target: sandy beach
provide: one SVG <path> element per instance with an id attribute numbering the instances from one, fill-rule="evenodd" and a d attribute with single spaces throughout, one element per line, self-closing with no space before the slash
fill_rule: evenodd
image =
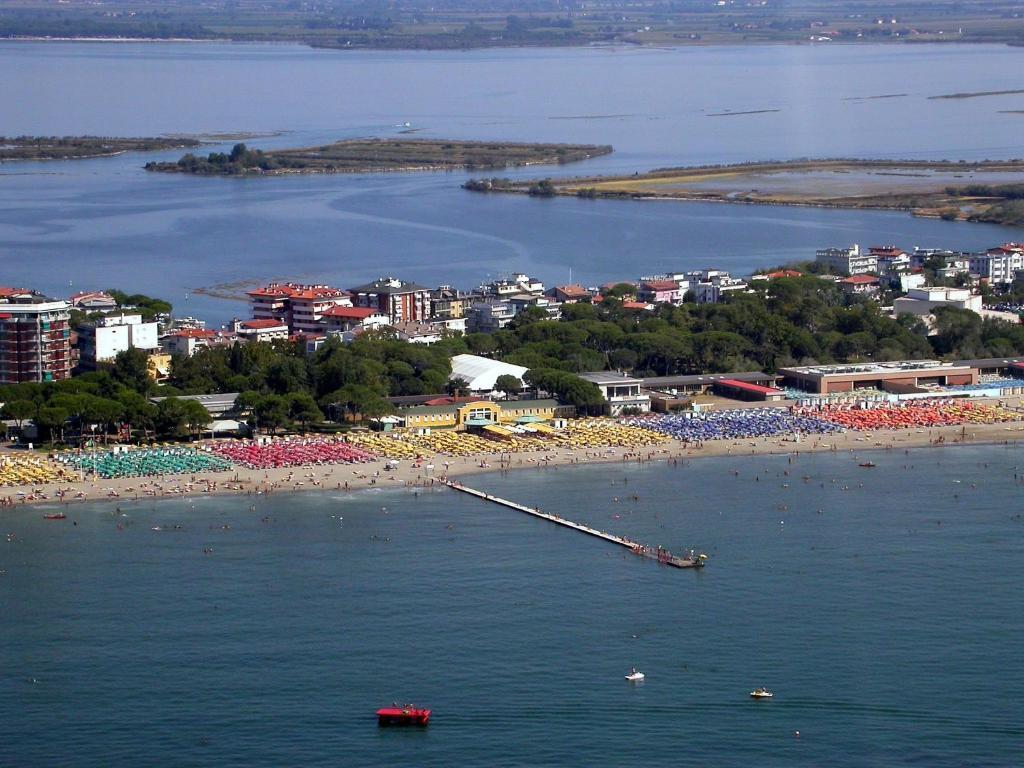
<path id="1" fill-rule="evenodd" d="M 711 441 L 699 445 L 672 440 L 642 449 L 610 448 L 570 449 L 556 448 L 546 451 L 455 457 L 436 456 L 422 460 L 419 467 L 406 460 L 396 466 L 384 459 L 365 463 L 251 470 L 239 467 L 232 471 L 146 477 L 107 479 L 99 478 L 29 487 L 0 487 L 0 498 L 7 502 L 0 512 L 32 504 L 55 506 L 80 502 L 111 501 L 119 504 L 163 498 L 184 498 L 221 494 L 262 496 L 301 491 L 355 491 L 372 487 L 395 488 L 430 487 L 444 477 L 463 478 L 477 473 L 500 471 L 548 471 L 586 464 L 689 460 L 718 456 L 781 455 L 825 451 L 849 453 L 854 456 L 863 452 L 903 452 L 910 449 L 949 447 L 961 444 L 1002 444 L 1024 440 L 1024 422 L 865 432 L 850 431 L 827 435 L 815 435 L 798 440 L 790 436 Z M 884 461 L 875 454 L 872 461 Z"/>

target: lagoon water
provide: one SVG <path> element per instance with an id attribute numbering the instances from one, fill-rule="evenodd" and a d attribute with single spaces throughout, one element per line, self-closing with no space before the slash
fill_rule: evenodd
<path id="1" fill-rule="evenodd" d="M 1020 88 L 1024 49 L 998 46 L 773 46 L 738 48 L 512 50 L 461 52 L 318 51 L 283 45 L 34 43 L 0 42 L 0 135 L 86 133 L 112 135 L 283 130 L 280 136 L 249 141 L 254 146 L 302 145 L 353 136 L 396 136 L 409 121 L 418 136 L 611 143 L 614 155 L 563 168 L 520 170 L 505 175 L 622 172 L 674 165 L 814 156 L 980 159 L 1024 156 L 1023 116 L 1004 111 L 1024 108 L 1024 94 L 949 100 L 928 99 L 940 94 Z M 809 256 L 818 247 L 856 242 L 978 249 L 1012 238 L 1013 232 L 999 227 L 913 219 L 905 214 L 717 205 L 528 199 L 463 192 L 464 173 L 258 179 L 203 179 L 146 174 L 140 167 L 149 159 L 176 159 L 180 151 L 86 161 L 6 164 L 0 167 L 0 283 L 24 284 L 55 293 L 113 285 L 167 297 L 180 312 L 222 321 L 245 311 L 244 304 L 195 294 L 193 288 L 277 278 L 323 281 L 349 287 L 387 272 L 434 286 L 443 280 L 465 287 L 509 270 L 526 270 L 546 281 L 593 283 L 660 271 L 715 266 L 739 272 Z M 762 109 L 778 112 L 714 118 L 715 113 Z"/>
<path id="2" fill-rule="evenodd" d="M 0 545 L 0 723 L 0 764 L 90 766 L 528 766 L 673 764 L 822 766 L 1017 766 L 1024 751 L 1021 582 L 1024 577 L 1024 448 L 977 446 L 876 454 L 877 469 L 861 469 L 851 454 L 703 459 L 684 465 L 610 465 L 475 476 L 472 485 L 654 544 L 706 550 L 712 557 L 704 572 L 670 570 L 569 531 L 451 492 L 331 492 L 258 498 L 203 498 L 134 504 L 74 506 L 65 522 L 43 521 L 39 509 L 4 512 L 2 529 L 16 538 Z M 396 699 L 431 705 L 434 720 L 426 731 L 378 730 L 372 711 Z M 760 684 L 776 691 L 772 702 L 752 702 L 746 693 Z M 622 678 L 633 664 L 648 675 L 644 685 L 632 686 Z M 183 530 L 157 533 L 150 527 L 175 523 Z"/>

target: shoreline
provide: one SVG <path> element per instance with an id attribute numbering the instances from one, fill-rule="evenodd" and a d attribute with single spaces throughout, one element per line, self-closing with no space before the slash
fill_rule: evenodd
<path id="1" fill-rule="evenodd" d="M 1008 424 L 982 424 L 868 432 L 850 431 L 795 440 L 791 435 L 715 441 L 695 445 L 673 440 L 639 449 L 625 448 L 555 448 L 545 451 L 452 457 L 438 455 L 424 460 L 418 469 L 407 460 L 389 472 L 386 458 L 360 464 L 317 465 L 260 470 L 237 467 L 236 471 L 109 479 L 98 478 L 36 486 L 0 486 L 0 499 L 13 498 L 13 504 L 0 507 L 0 514 L 29 506 L 68 510 L 72 504 L 103 502 L 128 503 L 232 494 L 263 497 L 287 493 L 318 491 L 353 492 L 373 489 L 410 489 L 439 487 L 441 478 L 463 478 L 485 473 L 566 468 L 598 464 L 627 464 L 729 457 L 744 459 L 751 457 L 797 455 L 808 453 L 845 453 L 854 458 L 863 451 L 877 452 L 970 445 L 1016 445 L 1024 441 L 1024 421 Z M 28 498 L 41 488 L 47 498 Z M 66 490 L 63 500 L 55 495 L 58 488 Z"/>
<path id="2" fill-rule="evenodd" d="M 844 39 L 821 41 L 801 38 L 752 40 L 741 38 L 733 40 L 662 40 L 649 42 L 625 40 L 612 41 L 587 39 L 571 45 L 562 41 L 555 44 L 519 42 L 499 45 L 470 45 L 429 47 L 421 46 L 326 45 L 316 41 L 269 39 L 239 39 L 228 37 L 193 38 L 185 37 L 57 36 L 37 35 L 9 35 L 0 38 L 0 42 L 16 42 L 129 43 L 177 43 L 255 45 L 292 45 L 314 50 L 391 52 L 398 51 L 423 52 L 464 52 L 497 50 L 572 49 L 615 50 L 670 50 L 687 48 L 809 46 L 849 46 L 949 45 L 1020 47 L 1021 43 L 1014 40 L 966 40 L 957 38 L 901 39 Z"/>

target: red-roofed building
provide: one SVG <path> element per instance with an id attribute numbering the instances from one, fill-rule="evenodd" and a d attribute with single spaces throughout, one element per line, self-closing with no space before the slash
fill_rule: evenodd
<path id="1" fill-rule="evenodd" d="M 1013 242 L 1009 242 L 999 246 L 988 249 L 986 253 L 997 255 L 1020 254 L 1024 254 L 1024 244 Z"/>
<path id="2" fill-rule="evenodd" d="M 796 270 L 784 269 L 782 270 L 778 270 L 765 274 L 766 279 L 792 278 L 801 277 L 803 273 Z"/>
<path id="3" fill-rule="evenodd" d="M 351 296 L 348 292 L 325 285 L 305 285 L 293 283 L 272 283 L 266 286 L 249 292 L 253 318 L 259 320 L 271 319 L 279 321 L 288 327 L 290 333 L 307 331 L 314 332 L 321 330 L 320 320 L 327 309 L 336 306 L 352 306 Z"/>
<path id="4" fill-rule="evenodd" d="M 977 275 L 983 281 L 993 284 L 1002 284 L 1007 285 L 1013 282 L 1018 272 L 1024 269 L 1024 244 L 1011 242 L 989 249 L 985 253 L 971 255 L 969 262 L 969 270 L 972 275 Z"/>
<path id="5" fill-rule="evenodd" d="M 659 304 L 668 304 L 677 305 L 681 303 L 684 293 L 678 281 L 665 279 L 641 281 L 637 295 L 638 301 Z"/>
<path id="6" fill-rule="evenodd" d="M 558 301 L 564 303 L 576 303 L 592 299 L 592 293 L 579 284 L 572 284 L 570 285 L 555 286 L 548 294 Z"/>
<path id="7" fill-rule="evenodd" d="M 371 328 L 389 324 L 390 318 L 375 307 L 351 307 L 337 306 L 328 309 L 323 314 L 321 322 L 325 331 L 346 332 L 358 327 Z"/>
<path id="8" fill-rule="evenodd" d="M 167 353 L 173 355 L 180 355 L 191 357 L 199 348 L 233 343 L 237 337 L 233 334 L 204 329 L 188 328 L 174 331 L 160 338 L 161 348 Z"/>
<path id="9" fill-rule="evenodd" d="M 33 295 L 31 291 L 26 289 L 2 286 L 0 286 L 0 300 L 9 300 L 18 298 L 25 299 L 29 299 Z"/>
<path id="10" fill-rule="evenodd" d="M 716 392 L 725 396 L 739 399 L 771 402 L 785 400 L 786 396 L 785 391 L 740 380 L 726 378 L 715 381 L 712 387 Z"/>
<path id="11" fill-rule="evenodd" d="M 621 307 L 623 310 L 638 311 L 653 311 L 655 305 L 641 301 L 633 301 L 627 300 L 622 302 Z"/>
<path id="12" fill-rule="evenodd" d="M 117 303 L 115 299 L 104 291 L 82 291 L 76 293 L 69 297 L 69 301 L 73 307 L 86 311 L 111 311 L 117 309 Z"/>
<path id="13" fill-rule="evenodd" d="M 235 331 L 240 339 L 251 342 L 268 342 L 280 339 L 287 339 L 289 335 L 289 330 L 287 325 L 278 320 L 268 318 L 243 321 L 236 324 Z"/>
<path id="14" fill-rule="evenodd" d="M 841 279 L 839 284 L 845 294 L 852 295 L 871 295 L 875 294 L 879 291 L 880 281 L 878 277 L 871 275 L 863 274 L 859 274 Z"/>
<path id="15" fill-rule="evenodd" d="M 421 405 L 430 406 L 447 405 L 459 403 L 475 402 L 480 400 L 480 396 L 468 395 L 466 396 L 443 396 L 430 399 L 421 403 Z"/>

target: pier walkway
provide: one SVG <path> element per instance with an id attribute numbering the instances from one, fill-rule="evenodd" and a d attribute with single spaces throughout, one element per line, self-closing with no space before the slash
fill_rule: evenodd
<path id="1" fill-rule="evenodd" d="M 660 547 L 652 548 L 626 538 L 614 535 L 552 514 L 471 488 L 455 481 L 444 479 L 443 482 L 450 488 L 530 515 L 589 535 L 629 549 L 633 554 L 677 568 L 702 568 L 707 558 L 704 554 L 679 557 Z"/>

